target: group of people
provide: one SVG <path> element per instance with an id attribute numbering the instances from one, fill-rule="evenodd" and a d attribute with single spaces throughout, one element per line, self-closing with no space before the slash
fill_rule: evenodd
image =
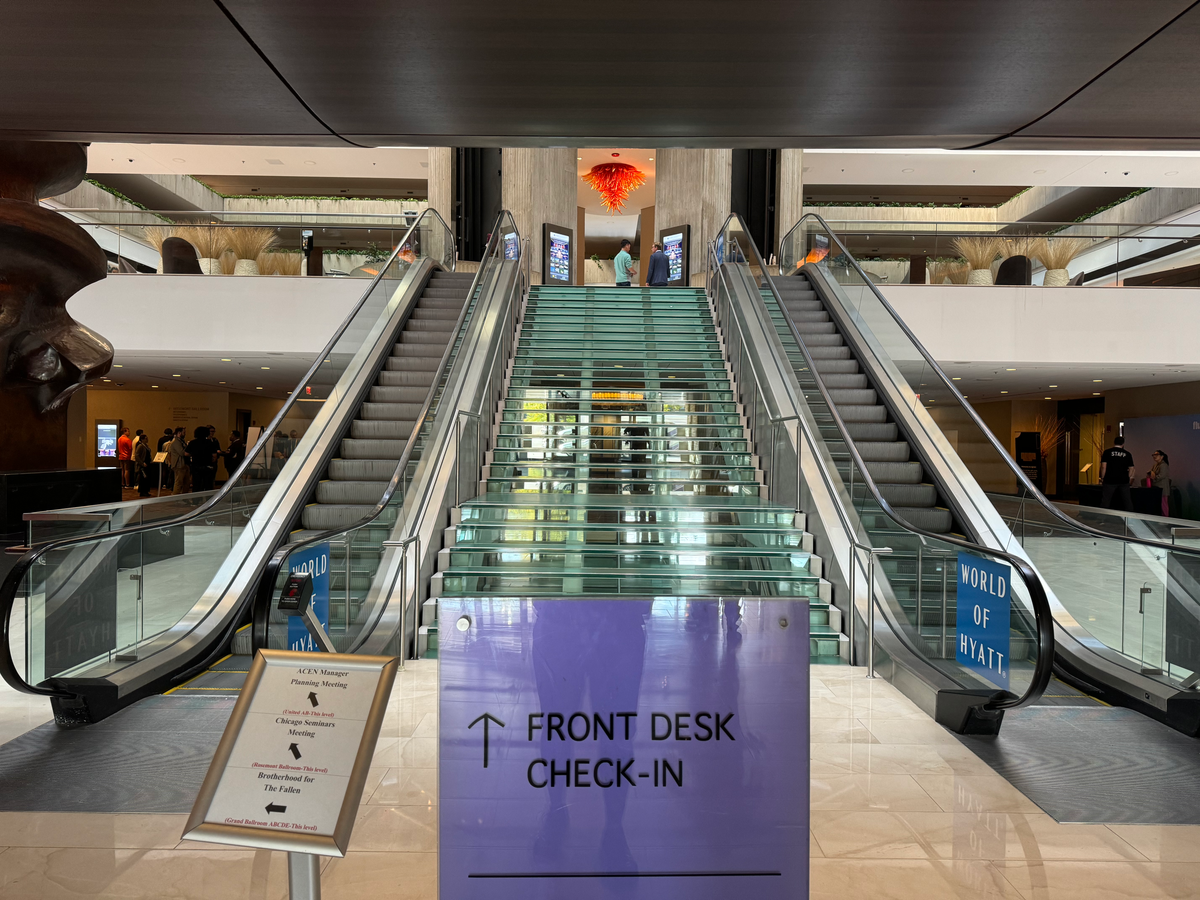
<path id="1" fill-rule="evenodd" d="M 157 454 L 166 453 L 165 461 L 156 464 L 162 467 L 161 483 L 164 490 L 169 488 L 173 494 L 212 490 L 215 486 L 218 460 L 223 459 L 229 477 L 238 469 L 246 455 L 245 441 L 240 431 L 232 430 L 228 447 L 222 448 L 213 425 L 195 427 L 191 441 L 187 439 L 185 427 L 166 428 L 157 441 L 156 450 L 151 450 L 151 438 L 139 428 L 131 438 L 128 428 L 122 428 L 116 444 L 124 488 L 137 488 L 139 496 L 147 497 L 159 475 L 155 468 L 154 458 Z"/>
<path id="2" fill-rule="evenodd" d="M 628 240 L 622 240 L 620 250 L 614 259 L 616 287 L 631 287 L 637 277 L 637 270 L 630 253 L 632 243 Z M 668 285 L 669 277 L 669 261 L 659 242 L 654 242 L 647 272 L 647 285 L 653 287 L 664 287 Z"/>
<path id="3" fill-rule="evenodd" d="M 1102 503 L 1105 508 L 1133 511 L 1130 489 L 1136 481 L 1135 468 L 1132 454 L 1124 448 L 1125 440 L 1123 436 L 1114 438 L 1114 446 L 1104 451 L 1101 456 L 1100 477 L 1102 488 Z M 1164 517 L 1169 515 L 1169 501 L 1171 485 L 1168 455 L 1160 449 L 1152 452 L 1152 467 L 1145 473 L 1143 485 L 1147 487 L 1161 488 L 1161 510 Z"/>

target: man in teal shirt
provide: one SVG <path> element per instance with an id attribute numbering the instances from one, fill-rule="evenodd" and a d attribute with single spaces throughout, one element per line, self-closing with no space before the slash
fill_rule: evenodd
<path id="1" fill-rule="evenodd" d="M 621 249 L 614 259 L 616 282 L 617 287 L 631 287 L 632 282 L 636 275 L 636 271 L 629 251 L 632 243 L 628 240 L 622 240 Z"/>

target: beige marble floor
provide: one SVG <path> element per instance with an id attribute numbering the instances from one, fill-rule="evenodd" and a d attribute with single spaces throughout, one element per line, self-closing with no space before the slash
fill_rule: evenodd
<path id="1" fill-rule="evenodd" d="M 992 898 L 1027 900 L 1119 900 L 1200 897 L 1200 827 L 1059 825 L 883 681 L 867 681 L 860 669 L 813 667 L 811 893 L 813 900 L 924 900 Z M 0 813 L 0 898 L 172 900 L 280 900 L 287 895 L 283 855 L 180 841 L 185 816 Z M 323 891 L 327 900 L 379 899 L 434 900 L 436 893 L 437 807 L 436 730 L 436 663 L 411 663 L 397 681 L 347 858 L 323 865 Z"/>

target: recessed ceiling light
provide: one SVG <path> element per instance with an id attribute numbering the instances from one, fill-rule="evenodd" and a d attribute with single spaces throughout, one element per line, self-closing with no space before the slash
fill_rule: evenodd
<path id="1" fill-rule="evenodd" d="M 271 367 L 261 366 L 260 369 L 263 370 L 269 370 L 270 368 Z"/>
<path id="2" fill-rule="evenodd" d="M 999 392 L 1002 394 L 1006 394 L 1009 392 L 1005 390 L 1003 390 Z"/>
<path id="3" fill-rule="evenodd" d="M 583 158 L 581 157 L 577 157 L 577 160 L 582 161 Z"/>
<path id="4" fill-rule="evenodd" d="M 257 386 L 256 389 L 257 390 L 261 390 L 264 389 L 260 386 Z"/>
<path id="5" fill-rule="evenodd" d="M 953 381 L 957 381 L 962 380 L 961 377 L 953 377 L 952 379 Z"/>
<path id="6" fill-rule="evenodd" d="M 114 363 L 113 368 L 119 368 L 123 367 L 123 364 L 115 364 Z"/>
<path id="7" fill-rule="evenodd" d="M 1053 398 L 1049 396 L 1048 396 L 1043 399 L 1047 400 L 1051 400 Z"/>
<path id="8" fill-rule="evenodd" d="M 226 384 L 226 382 L 224 381 L 220 381 L 219 384 Z"/>
<path id="9" fill-rule="evenodd" d="M 102 380 L 105 382 L 111 382 L 111 379 L 105 378 Z"/>
<path id="10" fill-rule="evenodd" d="M 182 376 L 178 374 L 174 374 L 171 376 L 176 378 L 180 377 Z"/>
<path id="11" fill-rule="evenodd" d="M 1016 368 L 1006 368 L 1006 371 L 1016 371 Z"/>
<path id="12" fill-rule="evenodd" d="M 1099 392 L 1093 392 L 1093 396 L 1099 396 L 1102 394 Z"/>
<path id="13" fill-rule="evenodd" d="M 1058 387 L 1058 385 L 1049 385 L 1049 387 L 1053 389 Z"/>
<path id="14" fill-rule="evenodd" d="M 1093 379 L 1093 383 L 1102 383 L 1102 379 Z"/>
<path id="15" fill-rule="evenodd" d="M 654 161 L 654 159 L 655 158 L 652 157 L 648 158 L 648 161 Z"/>
<path id="16" fill-rule="evenodd" d="M 152 388 L 157 388 L 160 386 L 156 385 L 151 385 Z"/>
<path id="17" fill-rule="evenodd" d="M 221 358 L 221 361 L 232 361 L 232 359 L 228 358 Z"/>

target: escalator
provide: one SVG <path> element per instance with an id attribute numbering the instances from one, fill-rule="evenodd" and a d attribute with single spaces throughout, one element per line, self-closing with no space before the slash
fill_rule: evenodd
<path id="1" fill-rule="evenodd" d="M 810 214 L 781 242 L 780 276 L 746 273 L 773 325 L 779 348 L 817 418 L 827 449 L 858 505 L 865 491 L 848 461 L 849 455 L 860 456 L 896 520 L 936 534 L 956 535 L 1028 561 L 1045 590 L 1054 616 L 1055 670 L 1061 689 L 1139 710 L 1189 735 L 1200 731 L 1200 693 L 1193 690 L 1200 661 L 1189 655 L 1189 637 L 1198 632 L 1200 550 L 1176 538 L 1180 528 L 1131 527 L 1100 511 L 1064 511 L 1040 494 L 929 355 L 824 221 Z M 953 656 L 956 608 L 953 579 L 941 582 L 946 564 L 924 546 L 908 547 L 881 557 L 882 588 L 892 594 L 898 627 L 934 658 Z M 896 522 L 869 512 L 865 522 L 872 544 L 893 543 Z M 1014 667 L 1032 637 L 1013 625 Z M 747 240 L 738 232 L 727 239 L 742 249 Z"/>
<path id="2" fill-rule="evenodd" d="M 485 260 L 476 273 L 456 273 L 453 237 L 436 212 L 427 211 L 411 228 L 233 476 L 218 491 L 67 513 L 51 541 L 34 539 L 0 587 L 0 621 L 4 626 L 0 673 L 13 689 L 50 696 L 59 725 L 95 723 L 143 697 L 162 692 L 236 691 L 253 646 L 253 599 L 273 588 L 273 561 L 284 569 L 293 548 L 331 530 L 359 526 L 353 541 L 330 542 L 325 548 L 330 587 L 327 627 L 336 644 L 350 642 L 385 555 L 382 546 L 400 527 L 399 508 L 422 460 L 423 443 L 436 429 L 439 397 L 470 357 L 457 354 L 476 322 L 473 313 L 498 290 L 496 259 Z M 495 223 L 513 240 L 520 240 L 506 212 Z M 75 535 L 62 539 L 63 528 L 75 528 Z"/>

